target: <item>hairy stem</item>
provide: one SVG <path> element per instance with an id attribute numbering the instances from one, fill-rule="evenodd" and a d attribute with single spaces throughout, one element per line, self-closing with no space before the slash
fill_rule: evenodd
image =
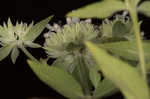
<path id="1" fill-rule="evenodd" d="M 142 41 L 140 33 L 140 31 L 138 23 L 138 19 L 137 15 L 136 6 L 132 5 L 129 4 L 131 3 L 127 0 L 125 0 L 126 4 L 130 14 L 133 24 L 133 28 L 136 36 L 136 40 L 138 52 L 140 64 L 140 69 L 142 74 L 145 81 L 147 81 L 146 72 L 145 64 L 144 53 L 143 48 Z"/>
<path id="2" fill-rule="evenodd" d="M 21 49 L 25 54 L 27 57 L 36 62 L 39 63 L 39 61 L 30 54 L 27 50 L 27 49 L 22 46 Z"/>

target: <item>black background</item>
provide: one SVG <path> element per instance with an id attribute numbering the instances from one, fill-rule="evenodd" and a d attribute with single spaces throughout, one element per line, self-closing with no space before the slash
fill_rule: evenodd
<path id="1" fill-rule="evenodd" d="M 26 99 L 29 97 L 35 97 L 33 96 L 42 97 L 48 97 L 50 96 L 59 98 L 63 99 L 61 95 L 58 94 L 53 90 L 43 83 L 37 78 L 29 67 L 26 63 L 26 61 L 27 57 L 21 52 L 16 64 L 14 66 L 12 63 L 9 57 L 0 62 L 0 99 L 7 99 L 11 98 L 18 99 Z M 80 7 L 89 3 L 93 2 L 95 0 L 68 0 L 70 1 L 62 0 L 5 0 L 5 2 L 1 2 L 3 1 L 1 0 L 0 5 L 0 24 L 7 21 L 8 17 L 10 17 L 14 24 L 17 20 L 22 21 L 29 23 L 33 20 L 37 22 L 51 15 L 55 15 L 55 16 L 52 21 L 53 22 L 57 22 L 60 20 L 64 21 L 65 19 L 64 17 L 66 13 L 76 8 Z M 142 15 L 138 15 L 140 16 L 140 20 L 144 20 L 143 24 L 142 25 L 142 29 L 147 33 L 145 37 L 150 38 L 148 34 L 150 31 L 148 27 L 150 27 L 150 19 L 147 18 Z M 41 51 L 41 49 L 29 49 L 36 58 L 38 58 L 45 55 L 44 51 Z M 38 38 L 36 41 L 42 44 L 43 43 L 42 38 Z M 118 94 L 110 98 L 118 97 L 122 97 L 120 96 L 122 95 Z"/>

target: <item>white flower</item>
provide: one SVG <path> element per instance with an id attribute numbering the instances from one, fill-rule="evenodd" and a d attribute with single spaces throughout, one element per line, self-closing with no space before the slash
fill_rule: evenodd
<path id="1" fill-rule="evenodd" d="M 71 53 L 73 52 L 71 51 L 83 49 L 81 48 L 84 47 L 83 41 L 86 40 L 92 40 L 96 38 L 98 34 L 99 33 L 95 30 L 93 25 L 85 22 L 79 22 L 77 23 L 67 25 L 63 25 L 65 26 L 59 31 L 55 33 L 51 33 L 49 37 L 47 38 L 46 39 L 45 45 L 44 47 L 47 51 L 48 55 L 50 55 L 52 57 L 56 58 L 62 56 L 67 55 Z"/>
<path id="2" fill-rule="evenodd" d="M 33 21 L 29 26 L 27 24 L 22 22 L 20 23 L 17 22 L 14 26 L 9 18 L 7 24 L 4 23 L 3 26 L 0 26 L 0 43 L 2 46 L 0 49 L 0 61 L 6 57 L 11 53 L 11 58 L 13 63 L 15 63 L 18 56 L 19 56 L 19 52 L 18 48 L 22 49 L 25 53 L 26 52 L 25 49 L 26 51 L 25 47 L 26 47 L 36 48 L 41 47 L 40 45 L 33 42 L 40 34 L 43 30 L 44 29 L 46 24 L 48 23 L 51 18 L 52 17 L 48 17 L 48 18 L 40 22 L 35 25 L 33 25 Z"/>

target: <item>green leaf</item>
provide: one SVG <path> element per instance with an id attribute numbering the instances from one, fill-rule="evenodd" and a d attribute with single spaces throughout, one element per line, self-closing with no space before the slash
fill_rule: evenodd
<path id="1" fill-rule="evenodd" d="M 139 60 L 138 56 L 138 52 L 136 46 L 137 46 L 135 42 L 133 41 L 119 41 L 121 42 L 106 43 L 97 45 L 116 55 L 118 55 L 124 58 L 131 60 L 137 61 Z M 149 54 L 150 50 L 150 45 L 147 41 L 143 41 L 143 45 L 145 60 L 148 60 L 146 61 L 150 60 L 150 52 Z"/>
<path id="2" fill-rule="evenodd" d="M 13 45 L 11 44 L 0 48 L 0 61 L 1 61 L 9 55 L 13 47 Z"/>
<path id="3" fill-rule="evenodd" d="M 150 17 L 150 1 L 145 1 L 138 7 L 138 11 L 143 14 L 149 17 Z"/>
<path id="4" fill-rule="evenodd" d="M 41 33 L 44 29 L 46 25 L 46 23 L 47 25 L 50 20 L 51 20 L 52 16 L 51 16 L 47 18 L 34 25 L 25 36 L 25 40 L 30 41 L 34 41 Z"/>
<path id="5" fill-rule="evenodd" d="M 108 38 L 112 37 L 112 24 L 111 23 L 107 23 L 107 25 L 104 21 L 102 24 L 102 27 L 100 27 L 100 31 L 102 34 L 102 38 L 104 38 L 104 37 Z"/>
<path id="6" fill-rule="evenodd" d="M 67 56 L 60 57 L 55 60 L 52 65 L 53 66 L 55 66 L 59 68 L 63 69 L 63 70 L 68 72 L 71 73 L 74 71 L 75 67 L 74 60 L 72 55 L 65 55 Z"/>
<path id="7" fill-rule="evenodd" d="M 90 78 L 91 81 L 95 88 L 97 88 L 98 84 L 101 79 L 101 77 L 99 73 L 98 74 L 98 69 L 96 68 L 90 68 L 89 74 Z"/>
<path id="8" fill-rule="evenodd" d="M 113 82 L 106 78 L 101 82 L 99 83 L 97 88 L 95 89 L 93 97 L 98 98 L 106 97 L 107 96 L 111 95 L 116 92 L 119 91 L 117 87 L 116 89 L 116 86 L 112 83 Z"/>
<path id="9" fill-rule="evenodd" d="M 122 37 L 126 34 L 130 32 L 129 31 L 126 25 L 127 24 L 125 24 L 121 21 L 116 21 L 113 25 L 112 29 L 112 33 L 113 37 Z"/>
<path id="10" fill-rule="evenodd" d="M 59 68 L 53 66 L 49 66 L 46 64 L 39 64 L 35 62 L 31 61 L 28 61 L 29 64 L 31 68 L 40 79 L 51 87 L 57 91 L 61 94 L 68 98 L 74 99 L 78 99 L 82 97 L 83 97 L 83 95 L 81 87 L 73 78 L 73 77 L 66 72 Z"/>
<path id="11" fill-rule="evenodd" d="M 117 58 L 114 57 L 110 55 L 105 51 L 97 46 L 89 42 L 86 42 L 86 44 L 88 48 L 92 54 L 94 58 L 98 64 L 105 77 L 107 77 L 109 79 L 120 89 L 127 99 L 149 99 L 149 91 L 148 87 L 146 83 L 140 74 L 137 70 L 137 69 L 129 65 L 129 64 L 122 61 Z"/>
<path id="12" fill-rule="evenodd" d="M 16 60 L 19 55 L 19 51 L 17 47 L 14 47 L 11 53 L 11 59 L 13 63 L 14 65 L 16 61 Z"/>
<path id="13" fill-rule="evenodd" d="M 87 18 L 92 17 L 103 18 L 111 16 L 112 14 L 118 11 L 126 9 L 126 7 L 124 3 L 122 1 L 118 0 L 103 0 L 105 1 L 100 1 L 86 6 L 78 9 L 69 13 L 70 14 L 66 15 L 71 17 L 74 16 L 82 18 Z"/>
<path id="14" fill-rule="evenodd" d="M 83 56 L 83 54 L 77 53 L 75 53 L 74 62 L 75 60 L 74 66 L 75 64 L 75 68 L 72 74 L 74 78 L 78 81 L 81 86 L 83 90 L 83 92 L 85 95 L 89 95 L 91 93 L 91 89 L 92 85 L 90 81 L 89 74 L 89 70 L 86 64 L 85 63 Z"/>

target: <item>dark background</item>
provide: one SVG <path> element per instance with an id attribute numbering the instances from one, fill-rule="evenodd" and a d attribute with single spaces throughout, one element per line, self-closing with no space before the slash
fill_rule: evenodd
<path id="1" fill-rule="evenodd" d="M 50 96 L 59 98 L 63 99 L 61 95 L 60 95 L 43 83 L 37 78 L 29 67 L 26 63 L 26 61 L 27 57 L 21 52 L 16 64 L 14 66 L 12 63 L 9 57 L 0 62 L 0 99 L 7 99 L 11 98 L 18 99 L 26 99 L 29 97 L 35 97 L 33 96 L 40 97 L 48 97 Z M 68 0 L 70 1 L 62 0 L 5 0 L 5 2 L 0 2 L 0 24 L 2 24 L 5 20 L 5 23 L 9 16 L 13 22 L 14 24 L 17 20 L 22 21 L 29 23 L 33 20 L 37 22 L 51 15 L 55 15 L 51 22 L 57 22 L 60 20 L 64 21 L 65 19 L 64 17 L 66 13 L 74 9 L 90 3 L 94 1 L 95 0 Z M 138 15 L 140 16 L 140 20 L 144 20 L 143 24 L 142 25 L 142 29 L 147 33 L 145 37 L 149 38 L 148 34 L 150 31 L 148 27 L 150 27 L 150 19 L 147 18 L 142 15 Z M 28 49 L 34 54 L 32 55 L 38 58 L 45 55 L 44 51 L 41 51 L 41 49 L 33 49 Z M 42 38 L 39 38 L 35 41 L 42 43 Z M 115 97 L 122 97 L 120 96 L 122 95 L 118 94 L 112 97 L 111 98 L 111 99 Z"/>

